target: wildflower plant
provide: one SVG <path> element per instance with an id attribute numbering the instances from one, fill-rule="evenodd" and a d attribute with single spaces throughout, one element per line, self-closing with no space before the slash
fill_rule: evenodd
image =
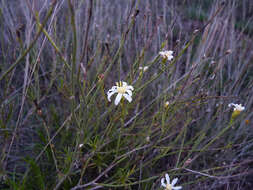
<path id="1" fill-rule="evenodd" d="M 177 184 L 178 178 L 175 178 L 171 181 L 170 182 L 170 178 L 168 174 L 166 172 L 165 177 L 165 178 L 162 178 L 161 181 L 161 186 L 165 188 L 164 190 L 178 190 L 182 189 L 182 186 L 175 186 L 176 182 Z M 166 183 L 165 184 L 165 180 L 166 178 Z"/>
<path id="2" fill-rule="evenodd" d="M 133 86 L 129 85 L 125 82 L 123 81 L 119 81 L 121 82 L 116 82 L 116 86 L 113 86 L 109 91 L 108 89 L 107 96 L 109 103 L 111 100 L 111 96 L 117 93 L 117 95 L 114 102 L 117 106 L 123 96 L 128 102 L 132 102 L 132 91 L 134 90 Z"/>
<path id="3" fill-rule="evenodd" d="M 159 54 L 163 59 L 168 59 L 166 60 L 171 61 L 172 60 L 174 56 L 173 55 L 173 51 L 169 50 L 165 50 L 167 51 L 160 51 Z"/>
<path id="4" fill-rule="evenodd" d="M 228 104 L 228 107 L 233 107 L 232 119 L 234 119 L 239 116 L 241 112 L 245 110 L 245 107 L 241 105 L 243 104 L 237 104 L 232 103 Z"/>

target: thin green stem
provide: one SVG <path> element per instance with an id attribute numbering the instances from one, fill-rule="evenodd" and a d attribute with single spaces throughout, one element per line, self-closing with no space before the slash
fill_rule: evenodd
<path id="1" fill-rule="evenodd" d="M 37 41 L 45 26 L 48 20 L 52 14 L 53 12 L 54 6 L 55 8 L 56 1 L 54 1 L 47 14 L 38 31 L 33 40 L 30 44 L 28 48 L 24 51 L 12 65 L 0 76 L 0 81 L 9 73 L 23 60 L 33 47 Z"/>
<path id="2" fill-rule="evenodd" d="M 229 124 L 226 128 L 222 128 L 224 129 L 215 137 L 207 144 L 201 149 L 201 152 L 205 151 L 210 145 L 211 145 L 224 134 L 227 130 L 231 128 L 233 124 L 232 119 Z"/>

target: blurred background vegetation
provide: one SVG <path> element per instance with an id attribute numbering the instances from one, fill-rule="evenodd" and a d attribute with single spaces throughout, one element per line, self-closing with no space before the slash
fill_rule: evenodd
<path id="1" fill-rule="evenodd" d="M 173 178 L 179 177 L 178 185 L 186 189 L 237 189 L 244 190 L 253 188 L 253 108 L 253 42 L 253 0 L 247 0 L 116 0 L 1 0 L 0 5 L 0 174 L 0 189 L 140 189 L 162 189 L 160 181 L 166 172 Z M 132 103 L 123 101 L 117 106 L 107 101 L 106 92 L 120 79 L 135 87 Z M 247 108 L 236 118 L 231 118 L 232 110 L 227 105 L 232 102 L 240 103 Z M 171 63 L 160 58 L 157 53 L 162 50 L 173 50 L 175 58 Z M 148 70 L 144 72 L 138 70 L 140 66 L 149 66 Z"/>

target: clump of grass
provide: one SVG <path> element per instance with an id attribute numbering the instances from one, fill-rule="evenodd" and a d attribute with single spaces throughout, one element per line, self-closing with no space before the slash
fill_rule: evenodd
<path id="1" fill-rule="evenodd" d="M 1 2 L 0 11 L 1 26 L 1 53 L 0 94 L 0 144 L 1 148 L 0 165 L 0 189 L 161 189 L 161 180 L 167 172 L 172 178 L 180 177 L 179 185 L 186 189 L 248 188 L 252 185 L 250 180 L 252 157 L 252 131 L 250 127 L 252 118 L 252 79 L 251 50 L 252 46 L 247 37 L 236 30 L 234 15 L 238 12 L 236 1 L 225 3 L 206 1 L 199 5 L 208 12 L 202 22 L 193 28 L 183 25 L 186 21 L 180 17 L 184 4 L 175 2 L 169 4 L 165 1 L 121 1 L 117 4 L 112 1 L 70 1 L 34 2 L 25 1 L 19 6 L 13 2 Z M 134 88 L 131 102 L 123 98 L 118 105 L 114 104 L 114 96 L 108 101 L 107 91 L 119 81 L 125 81 Z M 242 103 L 246 108 L 235 116 L 234 110 L 228 107 L 228 103 Z M 174 58 L 169 60 L 158 54 L 165 50 L 172 50 Z M 189 25 L 194 26 L 195 20 L 190 20 Z M 124 89 L 116 89 L 118 93 L 123 93 Z M 18 14 L 22 20 L 16 20 Z"/>

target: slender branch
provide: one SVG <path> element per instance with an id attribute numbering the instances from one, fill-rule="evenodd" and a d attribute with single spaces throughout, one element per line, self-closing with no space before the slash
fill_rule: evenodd
<path id="1" fill-rule="evenodd" d="M 45 26 L 48 20 L 53 12 L 54 6 L 56 5 L 56 1 L 53 1 L 52 5 L 49 10 L 46 16 L 46 17 L 42 23 L 41 26 L 38 31 L 36 35 L 35 36 L 34 40 L 30 43 L 29 47 L 25 50 L 23 54 L 19 56 L 17 60 L 0 76 L 0 81 L 9 73 L 22 61 L 33 47 L 37 41 L 40 36 L 41 32 L 42 34 L 43 29 Z"/>
<path id="2" fill-rule="evenodd" d="M 87 49 L 88 45 L 87 40 L 88 42 L 88 37 L 90 26 L 92 14 L 93 4 L 93 0 L 90 0 L 90 2 L 88 10 L 88 21 L 86 26 L 85 35 L 83 46 L 83 52 L 80 59 L 80 62 L 83 62 L 83 60 L 85 57 L 85 55 L 87 59 Z M 89 60 L 86 60 L 86 64 L 87 62 Z"/>

